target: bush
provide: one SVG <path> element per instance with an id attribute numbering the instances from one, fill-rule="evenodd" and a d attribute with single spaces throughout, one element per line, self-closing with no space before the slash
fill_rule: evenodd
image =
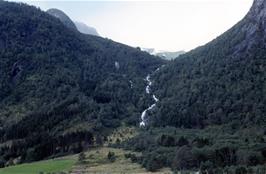
<path id="1" fill-rule="evenodd" d="M 129 159 L 134 163 L 138 162 L 138 158 L 135 154 L 129 153 L 130 154 L 125 154 L 125 158 Z"/>
<path id="2" fill-rule="evenodd" d="M 162 159 L 162 158 L 159 154 L 155 153 L 152 153 L 148 155 L 143 161 L 143 166 L 149 171 L 154 172 L 163 167 L 164 165 L 164 159 Z"/>
<path id="3" fill-rule="evenodd" d="M 86 157 L 85 153 L 83 152 L 81 152 L 78 157 L 78 161 L 81 163 L 83 163 L 85 161 Z"/>
<path id="4" fill-rule="evenodd" d="M 256 174 L 265 174 L 266 172 L 266 166 L 258 166 L 256 170 Z"/>
<path id="5" fill-rule="evenodd" d="M 202 163 L 201 164 L 200 169 L 202 173 L 211 173 L 209 171 L 213 169 L 214 167 L 214 166 L 213 162 L 209 161 L 207 161 Z"/>
<path id="6" fill-rule="evenodd" d="M 189 147 L 187 146 L 183 146 L 177 150 L 176 155 L 175 157 L 172 165 L 173 169 L 181 170 L 186 169 L 191 169 L 195 167 L 197 167 L 197 165 L 195 157 L 192 153 L 192 149 Z"/>
<path id="7" fill-rule="evenodd" d="M 5 166 L 6 160 L 5 162 L 4 158 L 1 157 L 0 160 L 0 168 L 3 168 Z"/>
<path id="8" fill-rule="evenodd" d="M 182 146 L 188 145 L 189 144 L 188 140 L 184 137 L 182 137 L 184 136 L 180 137 L 177 143 L 177 145 L 181 147 Z"/>
<path id="9" fill-rule="evenodd" d="M 159 145 L 168 147 L 173 146 L 177 145 L 176 144 L 176 141 L 174 137 L 172 136 L 163 134 L 163 135 L 160 136 L 157 141 Z"/>
<path id="10" fill-rule="evenodd" d="M 197 136 L 197 138 L 193 140 L 193 145 L 194 145 L 199 148 L 201 148 L 207 145 L 210 145 L 209 139 L 203 138 L 198 138 Z"/>
<path id="11" fill-rule="evenodd" d="M 107 158 L 110 162 L 114 162 L 116 159 L 115 153 L 114 152 L 110 152 L 109 150 L 107 157 Z"/>
<path id="12" fill-rule="evenodd" d="M 237 160 L 238 164 L 245 165 L 254 166 L 260 164 L 264 163 L 263 162 L 263 156 L 260 152 L 256 152 L 241 150 L 240 149 L 237 153 Z"/>
<path id="13" fill-rule="evenodd" d="M 236 167 L 235 173 L 238 174 L 247 174 L 247 169 L 244 167 L 238 167 L 237 169 Z"/>

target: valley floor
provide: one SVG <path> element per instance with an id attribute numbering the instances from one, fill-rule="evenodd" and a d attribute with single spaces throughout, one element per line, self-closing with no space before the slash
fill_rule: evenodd
<path id="1" fill-rule="evenodd" d="M 88 151 L 85 154 L 86 157 L 83 163 L 78 163 L 78 155 L 67 156 L 62 158 L 31 163 L 18 165 L 0 169 L 0 174 L 38 174 L 42 172 L 45 174 L 50 173 L 58 173 L 63 172 L 73 174 L 124 174 L 129 173 L 148 174 L 152 172 L 147 172 L 145 168 L 144 168 L 139 164 L 130 162 L 130 159 L 126 159 L 125 156 L 126 153 L 133 153 L 122 149 L 103 147 L 100 148 L 95 148 Z M 115 159 L 112 163 L 107 157 L 109 152 L 113 152 L 115 155 Z M 168 169 L 163 169 L 155 173 L 168 174 L 173 173 Z"/>
<path id="2" fill-rule="evenodd" d="M 98 148 L 90 151 L 86 153 L 87 158 L 86 159 L 84 164 L 75 165 L 72 170 L 71 174 L 77 174 L 82 173 L 87 174 L 103 174 L 110 173 L 121 174 L 132 173 L 145 174 L 152 173 L 147 171 L 137 163 L 132 163 L 130 160 L 125 158 L 125 154 L 127 153 L 131 153 L 133 152 L 122 150 L 123 149 L 111 148 L 104 147 L 102 148 Z M 107 157 L 109 152 L 113 152 L 115 155 L 115 160 L 114 162 L 110 162 Z M 167 174 L 172 172 L 171 171 L 167 169 L 163 169 L 155 173 Z"/>

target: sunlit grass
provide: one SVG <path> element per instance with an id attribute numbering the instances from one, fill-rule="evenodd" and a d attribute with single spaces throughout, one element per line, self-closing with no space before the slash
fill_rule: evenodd
<path id="1" fill-rule="evenodd" d="M 59 172 L 63 171 L 66 172 L 70 171 L 73 166 L 76 162 L 77 161 L 73 158 L 68 158 L 66 159 L 60 159 L 48 160 L 37 162 L 24 164 L 18 165 L 13 166 L 0 169 L 0 173 L 3 174 L 38 174 L 41 172 L 48 173 Z"/>

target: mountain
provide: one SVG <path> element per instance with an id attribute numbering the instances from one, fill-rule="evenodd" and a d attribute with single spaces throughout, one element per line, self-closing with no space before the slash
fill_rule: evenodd
<path id="1" fill-rule="evenodd" d="M 172 61 L 165 61 L 140 50 L 96 36 L 86 35 L 66 26 L 56 18 L 34 7 L 19 3 L 0 1 L 0 144 L 0 167 L 81 152 L 85 149 L 91 150 L 95 147 L 111 146 L 113 148 L 123 148 L 131 151 L 122 155 L 127 161 L 138 162 L 149 171 L 155 171 L 166 168 L 174 172 L 187 171 L 197 173 L 213 173 L 264 174 L 266 170 L 266 108 L 266 71 L 266 29 L 266 0 L 255 0 L 249 12 L 239 23 L 211 42 L 187 53 Z M 107 160 L 112 163 L 119 157 L 114 152 L 100 153 L 97 148 L 95 153 L 87 157 L 88 161 L 94 160 L 106 166 Z M 103 154 L 102 161 L 98 161 L 98 154 Z M 143 125 L 139 128 L 140 121 Z M 87 164 L 85 159 L 84 169 Z"/>
<path id="2" fill-rule="evenodd" d="M 47 10 L 47 13 L 57 18 L 67 27 L 73 30 L 77 30 L 82 33 L 84 34 L 88 34 L 92 35 L 99 36 L 99 35 L 95 28 L 86 25 L 86 24 L 79 22 L 74 22 L 62 11 L 58 9 L 51 9 Z"/>
<path id="3" fill-rule="evenodd" d="M 158 54 L 157 53 L 157 51 L 153 48 L 140 48 L 141 50 L 147 52 L 152 55 Z"/>
<path id="4" fill-rule="evenodd" d="M 99 35 L 96 29 L 85 24 L 81 22 L 75 22 L 76 28 L 77 26 L 78 31 L 84 34 L 88 34 L 92 35 L 99 36 Z"/>
<path id="5" fill-rule="evenodd" d="M 18 162 L 38 160 L 54 155 L 70 153 L 76 153 L 89 146 L 102 143 L 104 139 L 116 128 L 122 125 L 139 125 L 140 115 L 147 102 L 145 95 L 145 88 L 146 84 L 143 78 L 166 62 L 139 50 L 113 41 L 90 35 L 85 35 L 62 23 L 56 18 L 34 7 L 19 3 L 0 1 L 0 89 L 0 167 Z"/>
<path id="6" fill-rule="evenodd" d="M 164 59 L 168 60 L 172 60 L 177 58 L 181 55 L 187 53 L 184 51 L 170 52 L 164 51 L 162 51 L 156 54 L 156 56 L 158 56 Z"/>
<path id="7" fill-rule="evenodd" d="M 265 59 L 266 51 L 265 47 L 266 27 L 264 22 L 266 19 L 266 10 L 265 1 L 256 0 L 248 14 L 239 23 L 219 37 L 206 45 L 181 56 L 172 64 L 164 68 L 156 78 L 158 95 L 162 98 L 161 106 L 154 122 L 163 125 L 172 125 L 180 127 L 204 127 L 211 124 L 224 124 L 236 121 L 243 126 L 254 124 L 265 125 L 265 108 L 263 107 L 266 103 L 266 98 L 264 89 L 266 85 Z M 166 108 L 172 108 L 172 112 L 162 116 Z"/>
<path id="8" fill-rule="evenodd" d="M 141 159 L 130 158 L 137 161 L 151 171 L 155 171 L 161 168 L 169 167 L 176 172 L 189 170 L 198 173 L 235 173 L 265 173 L 266 155 L 266 70 L 266 0 L 255 0 L 248 14 L 237 24 L 217 38 L 205 45 L 189 52 L 170 62 L 149 77 L 152 85 L 150 89 L 159 100 L 154 108 L 145 113 L 146 125 L 147 130 L 118 147 L 139 151 L 143 154 Z"/>
<path id="9" fill-rule="evenodd" d="M 158 51 L 152 48 L 141 48 L 141 50 L 147 52 L 152 55 L 158 56 L 166 60 L 172 60 L 180 56 L 181 55 L 187 53 L 184 51 L 178 51 L 174 52 L 164 51 L 160 50 L 162 51 Z"/>
<path id="10" fill-rule="evenodd" d="M 52 9 L 47 10 L 47 13 L 57 18 L 67 27 L 74 30 L 77 30 L 77 28 L 74 22 L 62 11 L 61 10 L 52 8 Z"/>

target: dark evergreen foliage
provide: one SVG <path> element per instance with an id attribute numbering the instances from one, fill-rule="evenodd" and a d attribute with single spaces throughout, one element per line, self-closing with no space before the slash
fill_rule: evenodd
<path id="1" fill-rule="evenodd" d="M 210 125 L 218 125 L 230 123 L 235 123 L 236 126 L 245 127 L 243 126 L 255 125 L 266 126 L 266 97 L 265 92 L 266 80 L 266 46 L 265 41 L 266 35 L 264 25 L 265 17 L 261 18 L 258 16 L 266 10 L 264 0 L 262 5 L 253 16 L 249 13 L 245 18 L 232 28 L 211 42 L 190 52 L 181 56 L 170 64 L 166 66 L 153 77 L 156 84 L 157 95 L 160 99 L 159 109 L 155 117 L 153 117 L 152 124 L 155 126 L 164 126 L 168 125 L 187 128 L 203 128 Z M 255 6 L 251 8 L 254 11 Z"/>
<path id="2" fill-rule="evenodd" d="M 20 159 L 20 162 L 39 160 L 49 157 L 71 153 L 78 153 L 93 145 L 102 145 L 105 138 L 113 129 L 119 127 L 123 122 L 127 125 L 135 125 L 139 124 L 140 114 L 150 101 L 146 98 L 144 77 L 166 62 L 143 52 L 138 48 L 133 48 L 99 37 L 84 35 L 63 25 L 59 20 L 36 8 L 23 4 L 0 1 L 0 167 L 12 164 L 14 159 Z M 148 120 L 148 127 L 140 132 L 137 136 L 125 142 L 117 137 L 115 146 L 142 152 L 142 157 L 127 153 L 126 157 L 141 164 L 150 171 L 155 171 L 163 167 L 170 167 L 174 170 L 196 170 L 200 169 L 202 173 L 253 173 L 264 174 L 266 158 L 265 116 L 266 110 L 266 62 L 266 39 L 263 26 L 264 22 L 259 23 L 251 18 L 246 17 L 234 27 L 213 41 L 186 54 L 171 62 L 152 75 L 153 84 L 152 89 L 160 99 Z M 109 152 L 106 158 L 111 161 L 115 161 L 115 153 Z M 254 25 L 258 26 L 253 34 L 248 33 L 248 29 Z"/>
<path id="3" fill-rule="evenodd" d="M 139 122 L 139 116 L 144 106 L 145 86 L 144 77 L 165 62 L 137 49 L 95 36 L 84 35 L 74 30 L 68 28 L 56 18 L 34 7 L 19 3 L 0 1 L 0 144 L 1 165 L 11 159 L 21 157 L 22 161 L 39 160 L 57 154 L 78 153 L 88 146 L 93 145 L 95 137 L 98 145 L 101 138 L 109 133 L 111 129 L 118 127 L 123 122 L 131 119 L 130 124 L 135 125 Z"/>
<path id="4" fill-rule="evenodd" d="M 228 167 L 232 167 L 232 174 L 238 170 L 242 171 L 241 166 L 247 170 L 251 166 L 254 174 L 257 167 L 266 163 L 266 157 L 263 155 L 265 150 L 266 144 L 257 138 L 264 134 L 263 129 L 261 128 L 247 128 L 243 130 L 234 130 L 232 127 L 228 126 L 222 126 L 199 130 L 200 129 L 180 129 L 172 127 L 156 128 L 149 128 L 149 130 L 142 130 L 139 135 L 123 143 L 118 144 L 115 146 L 142 152 L 142 157 L 132 157 L 130 154 L 126 156 L 133 161 L 141 164 L 149 170 L 154 171 L 164 167 L 170 167 L 173 171 L 188 170 L 200 171 L 204 173 L 225 173 Z M 172 144 L 172 140 L 176 141 L 175 145 Z"/>

